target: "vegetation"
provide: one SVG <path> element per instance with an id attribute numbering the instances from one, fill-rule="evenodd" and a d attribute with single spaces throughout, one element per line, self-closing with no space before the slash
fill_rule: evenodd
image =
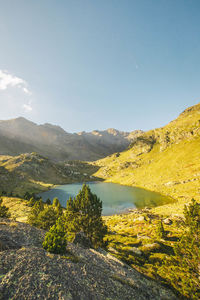
<path id="1" fill-rule="evenodd" d="M 165 277 L 169 283 L 177 289 L 180 293 L 189 298 L 196 299 L 200 299 L 200 205 L 193 199 L 187 208 L 185 205 L 184 214 L 185 219 L 184 226 L 184 232 L 179 242 L 174 246 L 175 255 L 166 259 L 163 265 L 159 271 L 159 274 Z"/>
<path id="2" fill-rule="evenodd" d="M 144 133 L 133 142 L 128 150 L 121 152 L 120 155 L 116 154 L 111 155 L 92 164 L 99 166 L 100 168 L 94 175 L 108 181 L 126 185 L 142 187 L 154 191 L 159 192 L 164 195 L 168 195 L 177 200 L 177 203 L 172 204 L 154 209 L 155 213 L 164 214 L 166 215 L 175 213 L 182 214 L 183 212 L 184 204 L 188 202 L 191 198 L 196 198 L 197 201 L 200 201 L 200 195 L 198 191 L 200 183 L 200 167 L 199 152 L 200 134 L 199 136 L 200 124 L 199 116 L 200 108 L 200 104 L 189 108 L 176 119 L 164 127 L 146 132 Z"/>
<path id="3" fill-rule="evenodd" d="M 14 156 L 10 156 L 0 155 L 0 172 L 1 176 L 0 187 L 0 195 L 4 196 L 6 195 L 11 197 L 17 194 L 24 199 L 28 200 L 33 197 L 33 193 L 38 193 L 47 190 L 55 185 L 60 184 L 64 184 L 84 181 L 99 180 L 91 175 L 98 170 L 98 166 L 92 166 L 86 162 L 76 161 L 71 161 L 60 163 L 56 163 L 53 161 L 34 152 Z M 12 191 L 13 195 L 10 195 Z"/>
<path id="4" fill-rule="evenodd" d="M 9 218 L 11 215 L 9 211 L 9 208 L 3 205 L 2 204 L 3 201 L 0 197 L 0 217 L 5 218 Z"/>
<path id="5" fill-rule="evenodd" d="M 152 213 L 152 210 L 147 211 L 137 211 L 133 213 L 125 215 L 117 215 L 104 218 L 108 227 L 108 235 L 105 237 L 108 242 L 108 250 L 116 257 L 124 261 L 144 274 L 171 286 L 176 290 L 178 294 L 190 299 L 199 299 L 200 295 L 200 282 L 199 273 L 200 251 L 200 205 L 196 201 L 192 200 L 190 204 L 184 208 L 184 218 L 176 217 L 172 217 L 171 222 L 167 225 L 163 226 L 164 220 L 162 216 Z M 144 216 L 144 220 L 138 216 Z"/>
<path id="6" fill-rule="evenodd" d="M 83 231 L 90 240 L 93 246 L 96 248 L 105 246 L 105 242 L 102 240 L 107 232 L 107 228 L 104 224 L 101 216 L 102 210 L 102 203 L 96 195 L 92 193 L 88 185 L 83 185 L 82 189 L 74 199 L 70 198 L 67 202 L 67 206 L 63 220 L 65 225 L 66 231 L 70 239 L 74 239 L 73 238 L 77 232 Z"/>
<path id="7" fill-rule="evenodd" d="M 72 240 L 75 236 L 75 234 L 82 231 L 89 239 L 94 247 L 96 248 L 105 246 L 104 237 L 107 232 L 107 227 L 105 226 L 101 216 L 102 210 L 102 202 L 98 199 L 96 195 L 91 192 L 89 186 L 84 185 L 75 199 L 70 198 L 67 202 L 67 207 L 64 216 L 60 209 L 60 205 L 59 200 L 55 198 L 51 209 L 56 213 L 57 220 L 56 223 L 45 236 L 45 240 L 43 244 L 44 248 L 54 253 L 62 253 L 64 250 L 64 245 L 63 239 Z M 37 226 L 43 224 L 41 221 L 41 215 L 43 216 L 45 210 L 44 210 L 38 214 L 36 220 Z M 45 214 L 48 217 L 43 221 L 47 228 L 49 225 L 50 220 L 55 221 L 55 219 L 51 219 L 49 215 Z M 49 212 L 49 206 L 45 209 Z M 33 213 L 35 211 L 33 207 Z"/>
<path id="8" fill-rule="evenodd" d="M 158 238 L 163 239 L 166 237 L 165 231 L 163 225 L 162 221 L 160 220 L 158 224 L 157 231 Z"/>
<path id="9" fill-rule="evenodd" d="M 29 214 L 28 221 L 30 225 L 36 226 L 43 229 L 48 230 L 52 227 L 51 226 L 55 225 L 57 220 L 63 213 L 62 208 L 58 199 L 56 198 L 55 198 L 52 205 L 45 205 L 42 201 L 41 199 L 35 201 L 35 203 L 31 209 L 30 216 Z"/>
<path id="10" fill-rule="evenodd" d="M 52 253 L 59 254 L 64 254 L 66 251 L 67 242 L 66 237 L 66 233 L 61 218 L 59 218 L 56 222 L 56 224 L 51 227 L 49 231 L 49 232 L 46 233 L 44 242 L 43 243 L 43 248 Z"/>

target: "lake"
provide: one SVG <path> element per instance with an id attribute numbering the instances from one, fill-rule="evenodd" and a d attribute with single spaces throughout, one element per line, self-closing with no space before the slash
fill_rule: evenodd
<path id="1" fill-rule="evenodd" d="M 91 182 L 87 183 L 90 187 L 91 191 L 97 195 L 101 200 L 103 204 L 103 208 L 102 215 L 111 215 L 124 212 L 129 208 L 133 209 L 136 208 L 153 207 L 161 205 L 172 202 L 172 198 L 169 198 L 158 193 L 152 192 L 141 188 L 119 185 L 119 184 L 100 182 Z M 48 191 L 38 194 L 45 202 L 48 198 L 52 201 L 56 197 L 58 198 L 62 206 L 66 208 L 66 203 L 70 196 L 74 198 L 82 187 L 82 183 L 76 183 L 74 184 L 70 184 L 58 186 Z"/>

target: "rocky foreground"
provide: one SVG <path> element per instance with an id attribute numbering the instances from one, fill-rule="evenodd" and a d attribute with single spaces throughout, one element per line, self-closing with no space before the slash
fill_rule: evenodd
<path id="1" fill-rule="evenodd" d="M 45 232 L 23 223 L 0 219 L 0 299 L 44 299 L 87 300 L 98 300 L 113 299 L 136 300 L 150 299 L 154 300 L 159 299 L 172 300 L 177 298 L 172 291 L 145 277 L 127 265 L 112 256 L 103 250 L 85 249 L 79 244 L 72 243 L 68 244 L 66 256 L 55 255 L 47 252 L 43 249 L 41 245 Z"/>

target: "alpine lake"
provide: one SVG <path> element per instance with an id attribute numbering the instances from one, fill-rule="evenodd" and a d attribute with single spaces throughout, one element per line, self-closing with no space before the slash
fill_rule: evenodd
<path id="1" fill-rule="evenodd" d="M 130 209 L 139 208 L 141 209 L 145 207 L 153 207 L 163 205 L 174 201 L 172 198 L 161 195 L 161 194 L 136 187 L 125 186 L 118 184 L 103 182 L 89 182 L 85 184 L 88 184 L 92 192 L 96 194 L 98 198 L 102 201 L 103 210 L 102 211 L 102 215 L 109 215 L 118 214 L 126 212 Z M 66 203 L 69 197 L 75 198 L 78 193 L 82 187 L 83 183 L 73 183 L 75 184 L 70 184 L 58 186 L 45 192 L 38 194 L 44 202 L 49 198 L 52 202 L 55 197 L 58 198 L 62 206 L 62 207 L 66 207 Z"/>

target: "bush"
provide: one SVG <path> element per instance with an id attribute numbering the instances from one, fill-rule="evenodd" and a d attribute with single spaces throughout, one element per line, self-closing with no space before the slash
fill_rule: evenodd
<path id="1" fill-rule="evenodd" d="M 9 218 L 11 215 L 9 211 L 9 208 L 5 207 L 7 206 L 2 205 L 3 200 L 0 198 L 0 217 L 5 218 Z"/>
<path id="2" fill-rule="evenodd" d="M 94 248 L 96 248 L 105 246 L 103 239 L 107 232 L 107 228 L 104 224 L 101 216 L 102 210 L 102 203 L 96 195 L 92 193 L 88 185 L 83 185 L 83 186 L 76 198 L 72 199 L 70 198 L 67 202 L 67 206 L 65 214 L 63 218 L 64 223 L 66 231 L 68 235 L 69 239 L 74 237 L 77 232 L 83 231 L 90 240 Z"/>
<path id="3" fill-rule="evenodd" d="M 157 234 L 158 238 L 163 239 L 167 236 L 166 235 L 162 221 L 160 220 L 158 224 L 157 230 Z"/>
<path id="4" fill-rule="evenodd" d="M 199 278 L 200 258 L 200 205 L 193 199 L 187 208 L 186 205 L 184 209 L 185 225 L 185 229 L 184 233 L 179 242 L 175 245 L 174 249 L 175 255 L 167 259 L 164 264 L 159 271 L 159 274 L 167 279 L 168 282 L 175 288 L 184 296 L 190 299 L 200 299 L 200 282 Z"/>
<path id="5" fill-rule="evenodd" d="M 44 210 L 44 205 L 41 199 L 37 201 L 33 206 L 31 210 L 30 214 L 28 218 L 28 223 L 34 226 L 38 226 L 38 216 L 41 211 Z"/>
<path id="6" fill-rule="evenodd" d="M 57 202 L 52 205 L 48 205 L 47 207 L 44 207 L 44 205 L 41 199 L 36 201 L 32 208 L 28 220 L 29 224 L 47 230 L 49 230 L 51 226 L 55 225 L 56 224 L 56 220 L 61 216 L 62 216 L 62 208 L 58 199 L 55 201 Z M 30 199 L 29 203 L 31 201 Z"/>
<path id="7" fill-rule="evenodd" d="M 52 206 L 48 206 L 50 207 L 47 207 L 38 214 L 37 219 L 37 226 L 40 228 L 47 230 L 51 229 L 49 228 L 56 224 L 56 220 L 58 219 L 58 216 L 55 210 Z"/>
<path id="8" fill-rule="evenodd" d="M 52 253 L 59 254 L 64 254 L 66 251 L 67 242 L 66 240 L 64 228 L 62 220 L 59 218 L 56 223 L 55 225 L 50 228 L 49 232 L 46 233 L 44 242 L 43 243 L 43 248 Z"/>

